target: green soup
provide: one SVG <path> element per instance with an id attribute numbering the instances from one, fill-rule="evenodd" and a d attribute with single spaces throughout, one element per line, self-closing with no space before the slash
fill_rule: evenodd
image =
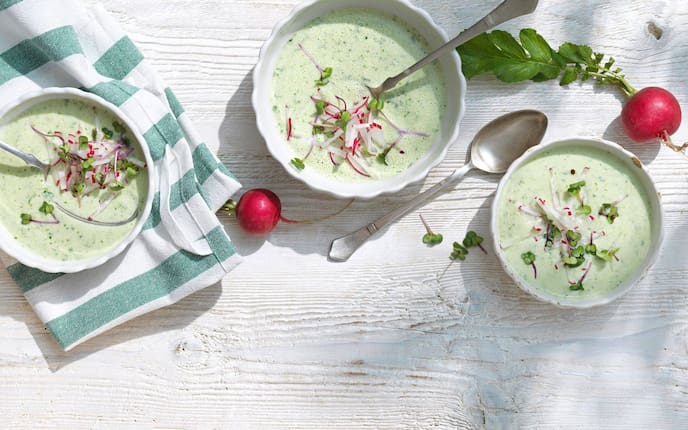
<path id="1" fill-rule="evenodd" d="M 134 141 L 132 133 L 122 125 L 109 112 L 75 99 L 66 98 L 47 101 L 33 106 L 0 128 L 0 139 L 19 150 L 35 155 L 41 161 L 55 164 L 47 176 L 39 169 L 28 166 L 20 159 L 4 151 L 0 151 L 0 187 L 3 191 L 3 197 L 0 201 L 0 221 L 11 236 L 27 249 L 45 258 L 60 261 L 82 260 L 102 254 L 115 246 L 131 232 L 136 223 L 136 219 L 120 226 L 100 226 L 83 222 L 66 215 L 54 207 L 55 203 L 80 216 L 102 222 L 116 222 L 129 219 L 137 209 L 142 213 L 148 189 L 148 179 L 141 161 L 145 159 L 138 142 Z M 105 134 L 112 135 L 111 140 L 124 142 L 117 155 L 121 158 L 109 156 L 111 169 L 97 156 L 90 153 L 88 148 L 104 151 L 96 141 L 102 142 L 106 140 Z M 60 183 L 57 173 L 69 157 L 73 157 L 80 149 L 86 160 L 81 167 L 84 171 L 67 172 Z M 66 181 L 68 174 L 87 179 Z M 95 173 L 106 171 L 110 179 Z M 52 212 L 45 209 L 52 206 Z"/>
<path id="2" fill-rule="evenodd" d="M 508 264 L 517 275 L 535 288 L 555 297 L 588 297 L 603 296 L 637 273 L 648 253 L 652 239 L 651 208 L 647 194 L 636 173 L 619 159 L 603 149 L 563 146 L 544 151 L 515 171 L 504 188 L 498 206 L 498 239 Z"/>
<path id="3" fill-rule="evenodd" d="M 355 111 L 355 106 L 371 94 L 364 84 L 377 85 L 387 77 L 401 71 L 427 54 L 431 49 L 417 32 L 394 17 L 371 9 L 347 8 L 334 11 L 317 18 L 294 33 L 284 47 L 275 66 L 272 83 L 272 102 L 275 121 L 295 157 L 304 159 L 305 169 L 315 169 L 344 181 L 379 179 L 397 175 L 421 158 L 431 146 L 440 128 L 446 105 L 445 86 L 439 66 L 433 63 L 406 79 L 396 88 L 383 95 L 385 117 L 375 112 L 370 119 L 379 124 L 384 135 L 384 143 L 360 150 L 360 163 L 368 175 L 363 175 L 341 159 L 348 148 L 344 148 L 343 138 L 332 145 L 338 154 L 333 155 L 321 145 L 331 137 L 326 130 L 314 130 L 313 121 L 319 116 L 313 98 L 327 100 L 337 107 L 332 109 Z M 322 76 L 315 64 L 323 68 L 331 68 L 331 75 L 318 84 Z M 415 134 L 399 133 L 400 129 L 419 132 Z"/>

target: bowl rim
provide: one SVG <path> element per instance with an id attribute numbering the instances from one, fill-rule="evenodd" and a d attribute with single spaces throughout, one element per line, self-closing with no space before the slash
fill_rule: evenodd
<path id="1" fill-rule="evenodd" d="M 654 180 L 645 166 L 636 155 L 614 142 L 599 137 L 581 136 L 576 136 L 556 140 L 530 148 L 511 165 L 500 181 L 491 206 L 490 219 L 490 230 L 492 234 L 492 245 L 500 265 L 518 287 L 540 301 L 552 304 L 561 308 L 569 308 L 584 309 L 608 304 L 627 293 L 646 276 L 658 257 L 663 242 L 664 232 L 664 211 L 661 201 L 661 194 L 658 190 Z M 499 244 L 498 223 L 498 211 L 503 191 L 512 174 L 521 166 L 542 152 L 554 147 L 567 145 L 582 146 L 595 146 L 602 150 L 606 150 L 617 159 L 630 163 L 639 170 L 633 170 L 645 188 L 648 195 L 652 217 L 651 224 L 653 228 L 652 240 L 646 257 L 641 265 L 631 277 L 605 295 L 572 300 L 568 298 L 551 296 L 533 287 L 516 274 L 507 262 L 504 253 Z"/>
<path id="2" fill-rule="evenodd" d="M 112 248 L 107 252 L 82 260 L 61 261 L 49 259 L 36 254 L 23 246 L 18 242 L 10 239 L 7 243 L 0 239 L 0 248 L 6 253 L 23 264 L 50 273 L 74 273 L 99 266 L 121 253 L 140 233 L 151 212 L 155 193 L 156 184 L 155 165 L 145 140 L 136 123 L 129 118 L 121 109 L 104 99 L 92 93 L 69 87 L 49 87 L 25 93 L 6 104 L 0 108 L 0 128 L 14 119 L 7 120 L 7 114 L 19 115 L 25 110 L 37 104 L 54 99 L 67 98 L 77 99 L 96 106 L 101 109 L 108 111 L 124 123 L 133 134 L 144 156 L 146 162 L 148 175 L 148 189 L 143 209 L 137 220 L 133 229 Z M 4 226 L 0 223 L 0 228 L 3 236 L 10 236 Z"/>
<path id="3" fill-rule="evenodd" d="M 291 30 L 286 34 L 291 34 L 301 26 L 293 30 L 288 28 L 303 13 L 325 2 L 328 11 L 350 7 L 370 8 L 383 11 L 407 22 L 407 17 L 414 15 L 425 23 L 428 30 L 434 32 L 444 42 L 449 40 L 446 32 L 436 24 L 428 12 L 406 0 L 378 0 L 372 4 L 360 5 L 366 2 L 359 0 L 307 0 L 298 4 L 283 18 L 276 23 L 260 50 L 257 62 L 253 70 L 252 78 L 254 85 L 251 97 L 251 102 L 256 118 L 257 128 L 273 158 L 277 160 L 287 173 L 294 178 L 304 183 L 313 190 L 323 192 L 338 198 L 351 198 L 370 199 L 383 194 L 391 194 L 399 191 L 410 184 L 418 182 L 427 177 L 430 170 L 438 165 L 445 159 L 449 149 L 458 139 L 460 124 L 465 114 L 466 80 L 462 72 L 461 61 L 456 50 L 442 59 L 452 71 L 456 70 L 456 91 L 460 95 L 456 101 L 456 115 L 451 118 L 445 118 L 442 124 L 448 121 L 452 122 L 448 135 L 439 145 L 436 140 L 434 144 L 438 145 L 437 154 L 413 175 L 403 177 L 407 169 L 396 175 L 379 181 L 346 182 L 345 184 L 364 184 L 369 186 L 354 190 L 346 189 L 346 185 L 334 189 L 328 184 L 322 184 L 312 179 L 325 178 L 323 174 L 306 175 L 301 171 L 295 171 L 289 160 L 279 156 L 273 146 L 277 144 L 269 139 L 269 131 L 275 127 L 271 113 L 263 115 L 264 111 L 261 106 L 269 103 L 269 98 L 261 98 L 264 94 L 269 97 L 271 84 L 255 85 L 259 82 L 266 82 L 261 77 L 269 71 L 272 77 L 272 69 L 267 70 L 273 45 L 279 42 L 280 36 L 286 29 Z M 372 184 L 386 182 L 388 185 L 375 187 Z M 280 51 L 276 51 L 273 55 L 278 55 Z M 424 159 L 421 157 L 415 164 Z M 442 74 L 447 79 L 446 73 Z M 453 74 L 450 78 L 454 80 Z"/>

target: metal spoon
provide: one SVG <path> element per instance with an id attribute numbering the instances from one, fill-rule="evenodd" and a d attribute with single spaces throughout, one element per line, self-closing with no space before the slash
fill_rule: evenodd
<path id="1" fill-rule="evenodd" d="M 69 210 L 58 203 L 57 201 L 53 200 L 52 202 L 58 209 L 67 215 L 79 221 L 90 224 L 101 226 L 115 227 L 130 223 L 138 217 L 138 209 L 137 207 L 131 216 L 124 220 L 118 221 L 99 221 L 83 217 Z M 35 167 L 43 171 L 44 174 L 47 175 L 51 165 L 41 162 L 35 155 L 26 153 L 17 149 L 10 145 L 0 140 L 0 149 L 4 150 L 14 155 L 22 160 L 28 165 Z"/>
<path id="2" fill-rule="evenodd" d="M 443 191 L 450 189 L 469 171 L 475 168 L 487 173 L 501 174 L 505 172 L 514 160 L 524 153 L 527 149 L 540 143 L 546 131 L 548 121 L 546 115 L 541 112 L 533 110 L 521 110 L 504 115 L 492 121 L 483 127 L 476 135 L 470 145 L 470 159 L 466 164 L 432 187 L 421 193 L 403 205 L 356 231 L 349 234 L 333 240 L 328 256 L 331 260 L 339 262 L 345 261 L 376 232 L 399 219 L 410 212 L 426 203 Z"/>
<path id="3" fill-rule="evenodd" d="M 450 51 L 480 34 L 493 28 L 500 24 L 517 17 L 528 14 L 533 12 L 537 6 L 539 0 L 505 0 L 491 12 L 475 24 L 462 32 L 451 40 L 438 48 L 416 63 L 395 76 L 387 78 L 379 87 L 371 87 L 366 85 L 374 98 L 378 99 L 382 93 L 396 86 L 401 80 Z"/>

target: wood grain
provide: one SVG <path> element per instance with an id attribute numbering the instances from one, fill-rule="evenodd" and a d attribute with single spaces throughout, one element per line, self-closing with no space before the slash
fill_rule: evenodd
<path id="1" fill-rule="evenodd" d="M 685 287 L 688 189 L 687 160 L 663 148 L 631 144 L 623 136 L 618 120 L 622 98 L 616 91 L 583 83 L 561 88 L 555 83 L 504 85 L 487 76 L 470 81 L 460 137 L 444 161 L 420 184 L 371 202 L 357 201 L 340 216 L 314 225 L 280 226 L 267 241 L 244 236 L 227 216 L 220 216 L 246 261 L 221 282 L 167 308 L 136 319 L 67 353 L 61 352 L 4 271 L 0 276 L 0 410 L 5 428 L 178 428 L 201 429 L 505 428 L 686 428 L 688 424 L 688 291 Z M 602 136 L 626 145 L 648 164 L 662 194 L 666 217 L 666 238 L 659 260 L 645 279 L 628 295 L 606 307 L 583 311 L 563 310 L 537 302 L 516 288 L 502 271 L 492 253 L 452 264 L 447 258 L 451 242 L 429 249 L 421 245 L 422 225 L 413 213 L 364 246 L 347 264 L 328 263 L 325 257 L 330 240 L 380 215 L 462 165 L 470 139 L 481 126 L 501 113 L 520 108 L 541 109 L 551 118 L 545 141 L 576 135 Z M 270 156 L 255 127 L 249 98 L 254 84 L 249 76 L 263 41 L 296 2 L 284 0 L 110 0 L 106 5 L 178 96 L 220 158 L 247 187 L 264 186 L 281 195 L 287 216 L 295 218 L 330 212 L 344 203 L 311 191 L 287 175 Z M 503 26 L 512 31 L 530 25 L 555 44 L 566 41 L 592 44 L 596 50 L 613 54 L 635 86 L 666 86 L 682 101 L 688 100 L 688 44 L 688 4 L 675 1 L 581 1 L 549 0 L 532 15 Z M 468 229 L 489 233 L 489 209 L 498 178 L 473 172 L 458 187 L 421 210 L 429 222 L 450 241 L 461 238 Z M 446 1 L 417 0 L 450 35 L 483 16 L 489 6 L 478 0 Z M 688 139 L 685 125 L 675 136 L 678 141 Z"/>

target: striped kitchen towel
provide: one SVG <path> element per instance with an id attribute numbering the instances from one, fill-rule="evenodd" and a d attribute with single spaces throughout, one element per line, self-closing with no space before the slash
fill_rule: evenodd
<path id="1" fill-rule="evenodd" d="M 159 177 L 152 212 L 141 233 L 124 253 L 97 268 L 73 274 L 50 274 L 28 267 L 5 255 L 1 257 L 9 273 L 46 326 L 65 350 L 132 318 L 175 302 L 196 291 L 217 282 L 239 263 L 239 257 L 214 213 L 241 186 L 206 146 L 170 89 L 163 84 L 128 37 L 102 8 L 89 10 L 77 0 L 0 0 L 0 104 L 11 101 L 18 96 L 43 87 L 76 87 L 96 94 L 116 105 L 136 123 L 151 151 Z"/>

